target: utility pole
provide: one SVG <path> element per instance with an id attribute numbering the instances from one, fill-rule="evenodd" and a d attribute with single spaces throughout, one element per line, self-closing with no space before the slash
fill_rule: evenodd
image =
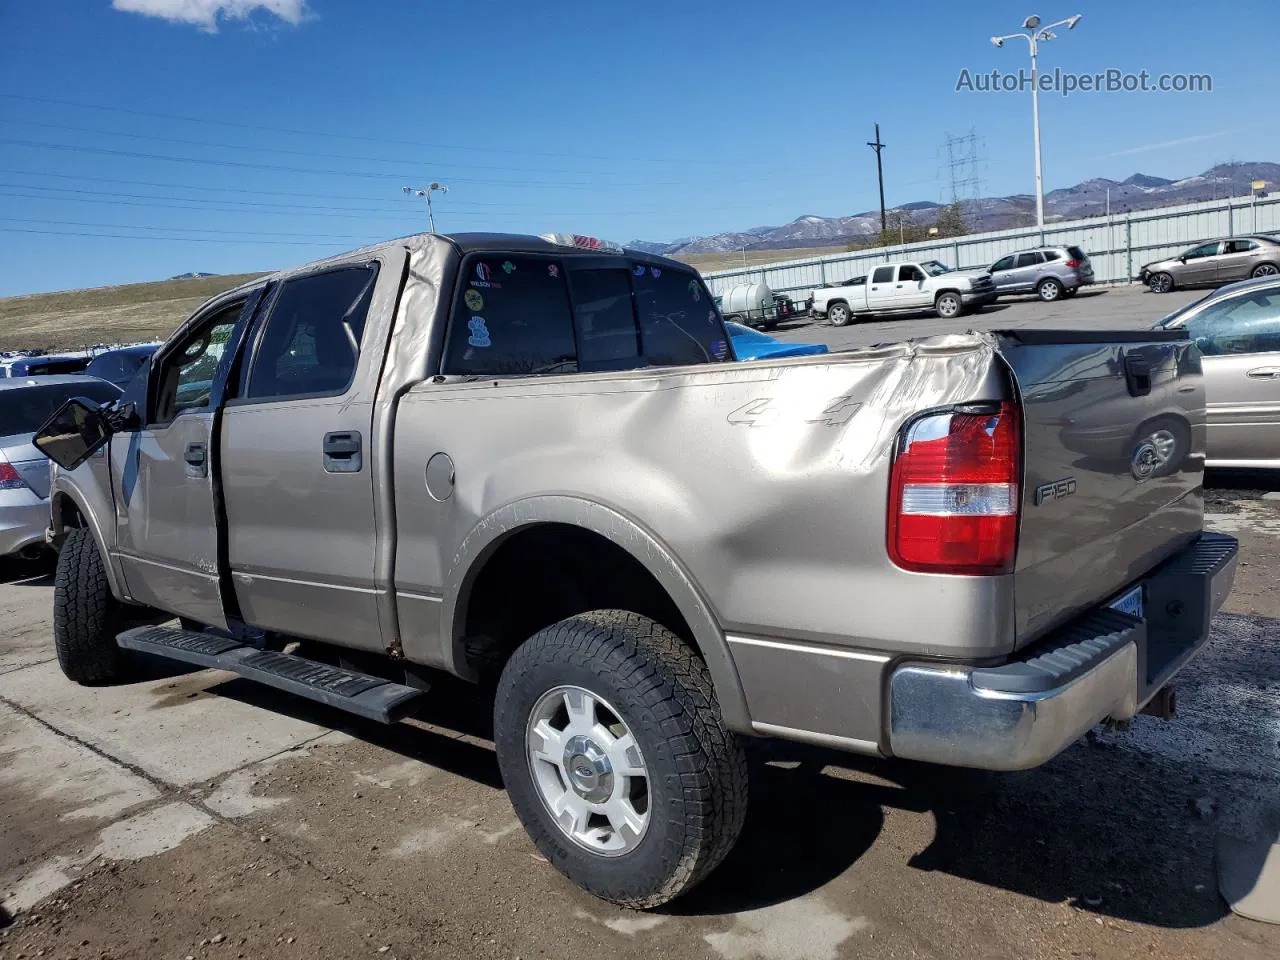
<path id="1" fill-rule="evenodd" d="M 401 189 L 407 195 L 425 197 L 428 207 L 430 231 L 435 234 L 435 227 L 432 200 L 432 193 L 436 191 L 447 193 L 449 188 L 437 182 L 433 182 L 426 186 L 419 188 L 405 186 Z"/>
<path id="2" fill-rule="evenodd" d="M 879 124 L 875 123 L 875 141 L 866 143 L 876 152 L 877 171 L 879 186 L 879 192 L 882 235 L 887 231 L 887 220 L 884 193 L 883 173 L 881 155 L 882 150 L 887 145 L 880 141 Z"/>

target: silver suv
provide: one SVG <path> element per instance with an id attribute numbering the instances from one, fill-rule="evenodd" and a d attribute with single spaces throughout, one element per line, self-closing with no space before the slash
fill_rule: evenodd
<path id="1" fill-rule="evenodd" d="M 1079 246 L 1045 247 L 1016 252 L 1001 258 L 991 265 L 990 272 L 999 294 L 1034 293 L 1043 301 L 1050 302 L 1073 295 L 1083 286 L 1093 283 L 1094 276 L 1090 260 Z"/>

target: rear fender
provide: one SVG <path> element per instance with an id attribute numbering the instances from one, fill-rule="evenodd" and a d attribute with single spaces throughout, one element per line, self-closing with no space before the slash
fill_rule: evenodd
<path id="1" fill-rule="evenodd" d="M 732 730 L 751 733 L 750 719 L 741 683 L 720 625 L 690 574 L 653 535 L 625 515 L 598 503 L 572 496 L 536 496 L 508 503 L 481 521 L 458 547 L 443 594 L 442 624 L 452 639 L 446 646 L 446 655 L 453 659 L 447 668 L 459 676 L 469 676 L 462 640 L 462 622 L 472 586 L 487 557 L 514 531 L 536 524 L 551 522 L 577 526 L 598 534 L 625 550 L 654 576 L 676 605 L 692 631 L 710 673 L 725 722 Z"/>

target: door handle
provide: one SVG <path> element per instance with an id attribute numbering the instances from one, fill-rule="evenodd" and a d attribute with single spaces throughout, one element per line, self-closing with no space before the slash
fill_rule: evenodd
<path id="1" fill-rule="evenodd" d="M 896 288 L 901 289 L 904 285 L 902 284 L 896 284 Z"/>
<path id="2" fill-rule="evenodd" d="M 186 476 L 194 478 L 202 478 L 207 476 L 208 461 L 206 444 L 199 442 L 190 442 L 186 447 L 184 453 L 184 461 L 186 465 Z"/>
<path id="3" fill-rule="evenodd" d="M 362 441 L 361 434 L 355 430 L 325 433 L 322 447 L 324 468 L 326 472 L 335 473 L 359 472 L 362 467 Z"/>
<path id="4" fill-rule="evenodd" d="M 1270 366 L 1272 367 L 1259 367 L 1248 371 L 1246 375 L 1251 378 L 1258 379 L 1280 379 L 1280 367 Z"/>

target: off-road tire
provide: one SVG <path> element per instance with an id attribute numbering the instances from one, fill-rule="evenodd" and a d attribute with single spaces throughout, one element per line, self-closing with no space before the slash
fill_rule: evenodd
<path id="1" fill-rule="evenodd" d="M 692 889 L 724 859 L 740 833 L 747 809 L 748 768 L 741 744 L 724 725 L 705 662 L 670 630 L 638 614 L 617 610 L 598 610 L 574 616 L 541 630 L 517 649 L 502 671 L 495 706 L 495 741 L 500 769 L 516 813 L 536 845 L 549 862 L 588 893 L 617 904 L 640 909 L 658 907 Z M 650 820 L 644 834 L 631 852 L 612 857 L 594 853 L 568 837 L 553 820 L 530 771 L 526 723 L 542 695 L 561 685 L 577 685 L 608 701 L 637 740 L 648 770 Z"/>
<path id="2" fill-rule="evenodd" d="M 116 642 L 116 635 L 121 627 L 121 606 L 111 593 L 102 556 L 91 531 L 86 528 L 74 528 L 67 534 L 59 553 L 55 579 L 54 610 L 54 643 L 59 664 L 66 678 L 79 683 L 99 683 L 123 679 L 129 662 Z"/>
<path id="3" fill-rule="evenodd" d="M 839 327 L 847 326 L 853 322 L 853 314 L 851 308 L 846 304 L 842 302 L 837 302 L 829 305 L 827 313 L 828 318 L 832 326 Z"/>

